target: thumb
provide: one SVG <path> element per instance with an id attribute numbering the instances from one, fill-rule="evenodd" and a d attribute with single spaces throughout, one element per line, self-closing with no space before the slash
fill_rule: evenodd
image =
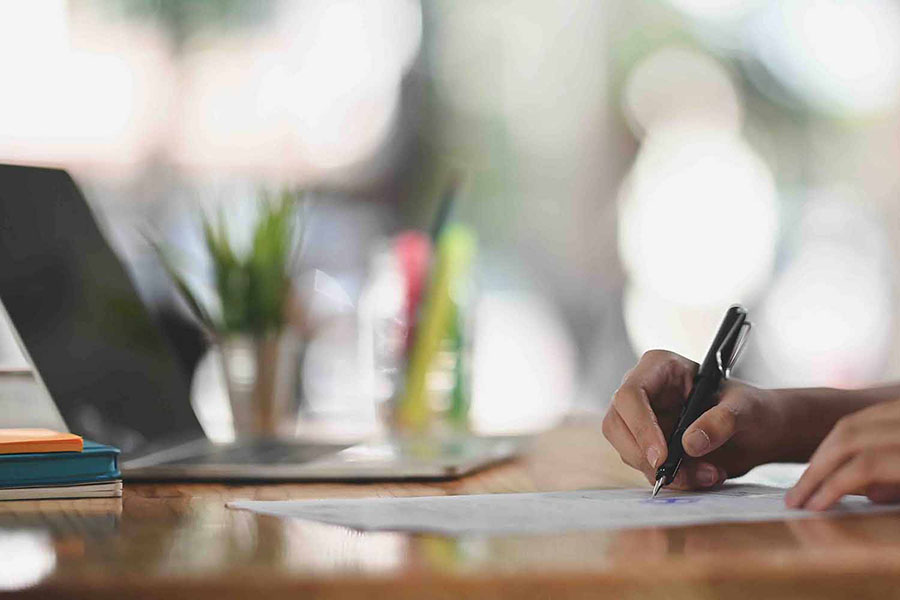
<path id="1" fill-rule="evenodd" d="M 741 397 L 734 394 L 726 394 L 717 405 L 713 407 L 700 416 L 685 432 L 682 438 L 682 443 L 686 453 L 690 456 L 695 457 L 703 456 L 715 450 L 732 438 L 738 429 L 741 413 Z"/>

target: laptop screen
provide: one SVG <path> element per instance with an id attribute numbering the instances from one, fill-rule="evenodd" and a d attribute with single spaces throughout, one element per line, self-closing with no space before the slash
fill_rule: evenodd
<path id="1" fill-rule="evenodd" d="M 118 446 L 126 453 L 150 442 L 202 433 L 189 402 L 189 386 L 166 339 L 142 302 L 128 274 L 102 234 L 81 193 L 67 172 L 50 169 L 0 165 L 0 299 L 35 367 L 70 429 L 88 438 Z"/>

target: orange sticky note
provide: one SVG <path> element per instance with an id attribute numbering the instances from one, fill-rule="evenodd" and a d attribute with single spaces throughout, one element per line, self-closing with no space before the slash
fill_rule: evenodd
<path id="1" fill-rule="evenodd" d="M 83 448 L 83 439 L 79 436 L 69 433 L 56 432 L 48 429 L 29 428 L 27 429 L 0 429 L 0 454 L 67 452 L 81 452 Z"/>

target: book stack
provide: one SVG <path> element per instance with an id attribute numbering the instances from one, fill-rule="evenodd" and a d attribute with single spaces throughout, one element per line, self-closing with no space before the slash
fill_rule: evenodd
<path id="1" fill-rule="evenodd" d="M 83 439 L 80 436 L 43 429 L 0 429 L 0 500 L 93 498 L 120 497 L 122 493 L 121 475 L 118 468 L 119 449 Z"/>

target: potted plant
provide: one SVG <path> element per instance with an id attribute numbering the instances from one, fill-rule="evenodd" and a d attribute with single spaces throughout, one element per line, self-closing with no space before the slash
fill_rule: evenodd
<path id="1" fill-rule="evenodd" d="M 292 299 L 293 279 L 298 267 L 303 229 L 298 209 L 298 194 L 285 191 L 273 196 L 261 194 L 250 247 L 246 252 L 238 252 L 228 232 L 225 215 L 221 210 L 216 223 L 206 215 L 201 217 L 205 249 L 212 264 L 214 294 L 212 302 L 204 302 L 183 273 L 176 268 L 167 251 L 159 244 L 152 242 L 164 266 L 190 310 L 207 332 L 220 355 L 227 385 L 235 436 L 239 438 L 268 438 L 294 434 L 299 404 L 299 367 L 302 341 L 293 327 L 289 326 L 287 316 Z"/>

